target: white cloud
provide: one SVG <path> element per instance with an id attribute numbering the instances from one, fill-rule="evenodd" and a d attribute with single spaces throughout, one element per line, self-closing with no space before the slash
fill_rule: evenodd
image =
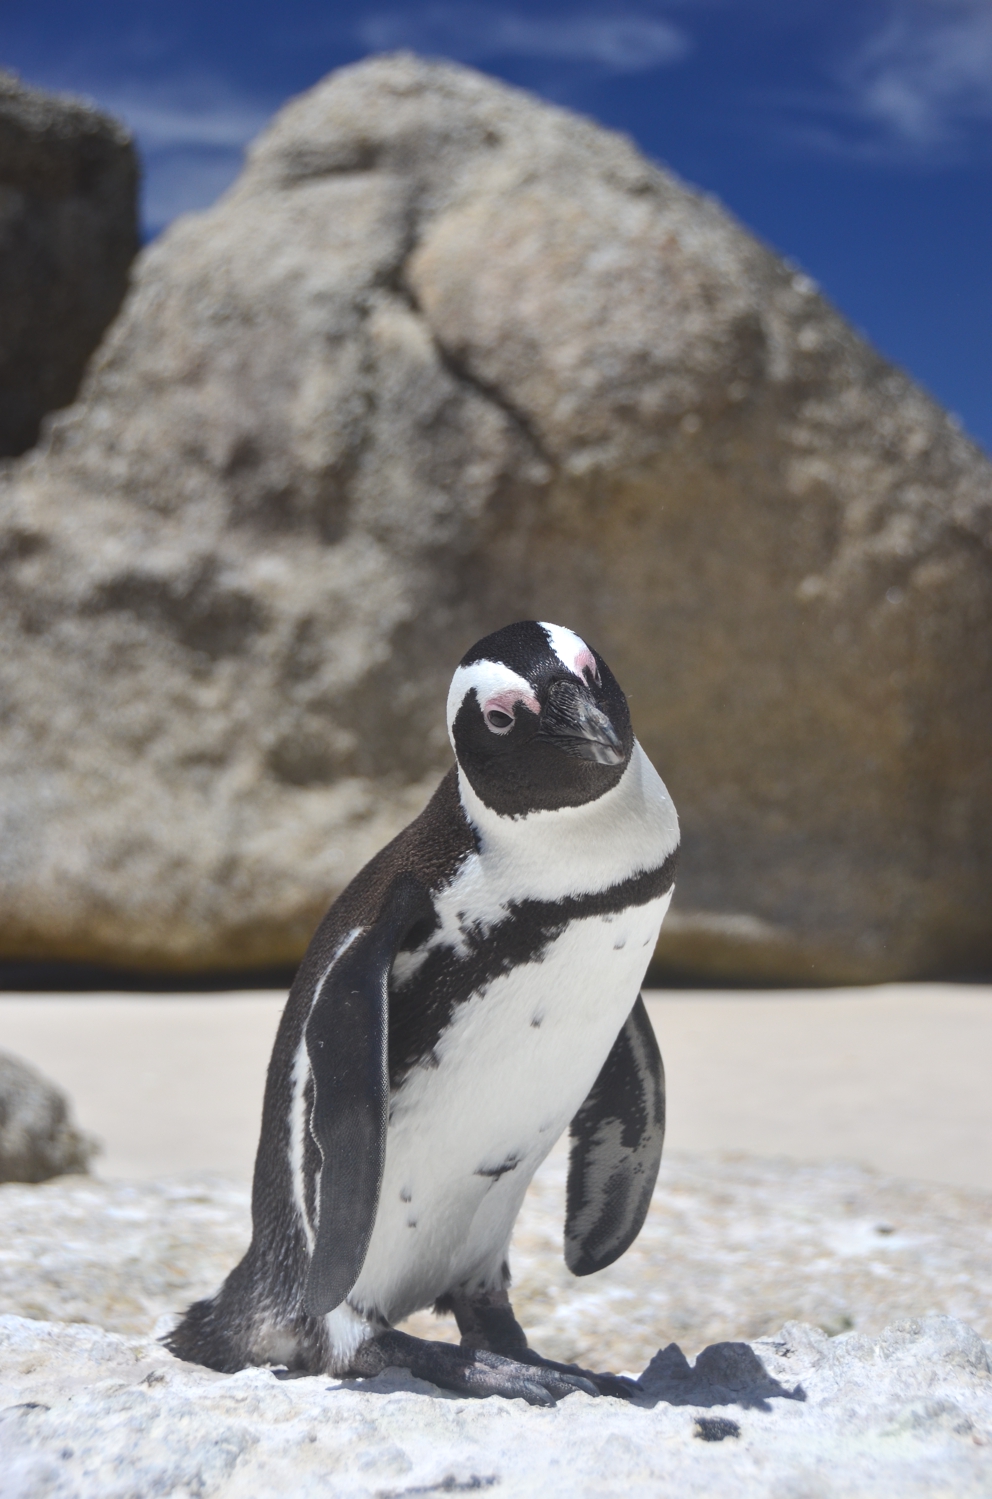
<path id="1" fill-rule="evenodd" d="M 894 141 L 925 151 L 952 145 L 969 122 L 992 119 L 992 4 L 987 0 L 922 0 L 898 7 L 886 24 L 851 61 L 844 80 L 853 108 L 865 119 L 879 125 Z"/>
<path id="2" fill-rule="evenodd" d="M 976 148 L 976 130 L 992 121 L 992 0 L 888 0 L 882 19 L 866 40 L 834 69 L 831 88 L 818 97 L 805 96 L 779 102 L 793 109 L 793 140 L 819 152 L 868 161 L 934 163 L 965 157 Z"/>
<path id="3" fill-rule="evenodd" d="M 136 138 L 143 164 L 142 215 L 147 233 L 156 234 L 178 214 L 208 208 L 239 174 L 245 147 L 267 123 L 279 101 L 266 102 L 233 88 L 226 80 L 203 72 L 186 71 L 153 80 L 88 79 L 88 92 L 98 106 L 123 119 Z"/>
<path id="4" fill-rule="evenodd" d="M 223 80 L 200 74 L 187 74 L 147 84 L 112 85 L 99 91 L 99 105 L 124 118 L 146 151 L 196 145 L 208 149 L 243 148 L 266 123 L 273 108 L 234 90 Z"/>
<path id="5" fill-rule="evenodd" d="M 620 11 L 581 12 L 565 17 L 540 16 L 470 4 L 430 4 L 417 11 L 386 11 L 368 16 L 354 31 L 361 44 L 375 51 L 404 47 L 424 53 L 446 55 L 468 62 L 514 57 L 594 65 L 614 74 L 635 73 L 678 62 L 688 54 L 691 44 L 686 33 L 666 20 Z"/>

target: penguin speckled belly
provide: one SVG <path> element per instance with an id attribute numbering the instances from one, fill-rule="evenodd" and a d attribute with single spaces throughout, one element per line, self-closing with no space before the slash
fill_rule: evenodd
<path id="1" fill-rule="evenodd" d="M 559 626 L 524 621 L 480 640 L 456 669 L 448 698 L 448 727 L 457 761 L 422 814 L 365 867 L 332 906 L 315 934 L 289 995 L 270 1061 L 253 1189 L 251 1248 L 214 1297 L 195 1303 L 166 1341 L 176 1356 L 226 1371 L 267 1363 L 315 1373 L 372 1375 L 392 1365 L 462 1394 L 498 1394 L 547 1405 L 573 1389 L 624 1395 L 628 1382 L 547 1361 L 530 1349 L 509 1303 L 508 1243 L 527 1185 L 560 1134 L 571 1125 L 565 1260 L 577 1276 L 603 1268 L 626 1251 L 643 1224 L 656 1178 L 664 1133 L 663 1064 L 638 990 L 671 897 L 679 838 L 676 812 L 660 778 L 633 736 L 626 699 L 604 660 L 572 632 Z M 392 1325 L 430 1304 L 456 1315 L 462 1346 L 413 1338 Z"/>

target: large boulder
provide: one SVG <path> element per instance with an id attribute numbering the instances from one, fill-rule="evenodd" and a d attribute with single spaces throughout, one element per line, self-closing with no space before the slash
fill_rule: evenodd
<path id="1" fill-rule="evenodd" d="M 242 177 L 210 212 L 181 220 L 141 258 L 127 305 L 91 366 L 79 404 L 53 422 L 45 447 L 12 467 L 0 487 L 2 772 L 0 905 L 3 952 L 179 968 L 248 966 L 296 958 L 326 903 L 360 863 L 421 804 L 449 760 L 442 711 L 450 669 L 477 636 L 516 617 L 558 619 L 589 635 L 629 690 L 637 731 L 671 787 L 685 831 L 678 892 L 658 956 L 670 969 L 805 982 L 919 975 L 992 961 L 992 467 L 940 408 L 852 332 L 812 286 L 708 200 L 644 160 L 627 140 L 460 67 L 394 56 L 345 69 L 287 107 L 255 144 Z"/>
<path id="2" fill-rule="evenodd" d="M 137 206 L 138 166 L 132 141 L 122 124 L 79 101 L 25 87 L 15 76 L 0 71 L 0 456 L 22 453 L 36 441 L 42 416 L 74 399 L 86 362 L 124 298 L 129 267 L 138 247 Z"/>

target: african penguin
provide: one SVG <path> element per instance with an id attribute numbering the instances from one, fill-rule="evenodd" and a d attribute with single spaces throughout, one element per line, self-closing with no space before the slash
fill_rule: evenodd
<path id="1" fill-rule="evenodd" d="M 289 994 L 269 1068 L 254 1177 L 251 1248 L 214 1297 L 195 1303 L 165 1342 L 177 1356 L 227 1372 L 264 1363 L 338 1375 L 372 1375 L 391 1365 L 463 1394 L 499 1394 L 545 1405 L 575 1389 L 624 1394 L 624 1381 L 547 1361 L 529 1348 L 509 1301 L 508 1246 L 532 1174 L 568 1125 L 571 1133 L 565 1236 L 565 1261 L 577 1276 L 597 1271 L 623 1254 L 642 1226 L 658 1171 L 664 1128 L 663 1064 L 638 990 L 672 893 L 679 838 L 677 816 L 664 785 L 633 735 L 626 699 L 603 658 L 568 628 L 527 620 L 490 634 L 465 654 L 452 679 L 446 714 L 456 761 L 424 811 L 356 876 L 319 925 Z M 412 1311 L 433 1305 L 456 1316 L 462 1346 L 417 1339 L 394 1329 Z"/>

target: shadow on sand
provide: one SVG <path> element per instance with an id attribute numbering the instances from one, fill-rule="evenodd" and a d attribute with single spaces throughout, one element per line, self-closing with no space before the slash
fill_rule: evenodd
<path id="1" fill-rule="evenodd" d="M 758 1356 L 748 1344 L 740 1342 L 723 1342 L 704 1348 L 691 1366 L 679 1346 L 673 1343 L 656 1354 L 637 1382 L 643 1394 L 635 1398 L 635 1403 L 652 1407 L 660 1403 L 700 1407 L 737 1405 L 741 1408 L 770 1411 L 769 1399 L 776 1398 L 805 1401 L 807 1395 L 800 1384 L 790 1390 L 769 1374 Z"/>

